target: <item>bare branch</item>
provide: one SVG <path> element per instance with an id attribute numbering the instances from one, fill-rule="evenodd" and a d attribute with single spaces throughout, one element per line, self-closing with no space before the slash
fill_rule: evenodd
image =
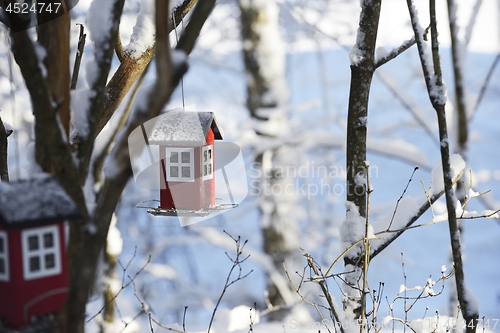
<path id="1" fill-rule="evenodd" d="M 409 40 L 407 40 L 400 45 L 399 47 L 392 50 L 385 56 L 379 59 L 375 62 L 374 67 L 377 68 L 383 65 L 393 59 L 407 50 L 416 43 L 414 37 L 413 37 Z"/>
<path id="2" fill-rule="evenodd" d="M 430 0 L 431 41 L 433 68 L 433 74 L 431 68 L 426 62 L 424 45 L 420 30 L 415 8 L 412 0 L 407 0 L 413 28 L 417 41 L 421 63 L 430 100 L 437 114 L 440 138 L 441 158 L 448 215 L 450 238 L 455 271 L 455 278 L 457 289 L 457 294 L 464 318 L 467 323 L 473 323 L 477 322 L 478 316 L 478 310 L 470 305 L 471 300 L 466 294 L 471 292 L 467 290 L 465 282 L 460 239 L 460 233 L 458 227 L 455 207 L 456 203 L 456 198 L 453 189 L 453 182 L 451 172 L 449 145 L 445 112 L 444 106 L 446 101 L 444 95 L 441 66 L 439 56 L 438 36 L 435 9 L 435 0 Z M 466 333 L 473 333 L 476 329 L 475 325 L 469 326 L 466 327 Z M 455 6 L 452 2 L 451 6 Z"/>
<path id="3" fill-rule="evenodd" d="M 304 256 L 307 259 L 308 265 L 313 271 L 316 276 L 320 276 L 323 278 L 319 281 L 317 281 L 328 304 L 330 312 L 331 312 L 337 322 L 340 322 L 339 317 L 334 304 L 333 305 L 333 300 L 327 286 L 323 273 L 316 266 L 313 259 L 305 250 L 301 249 Z M 344 333 L 342 325 L 340 327 L 341 332 Z"/>
<path id="4" fill-rule="evenodd" d="M 469 121 L 471 120 L 473 116 L 477 111 L 486 91 L 489 84 L 491 80 L 492 75 L 494 72 L 496 67 L 500 61 L 500 52 L 495 58 L 495 59 L 490 67 L 487 75 L 482 85 L 471 115 L 469 119 Z"/>
<path id="5" fill-rule="evenodd" d="M 404 227 L 396 231 L 394 235 L 387 239 L 380 245 L 375 249 L 371 255 L 371 260 L 381 252 L 395 240 L 405 231 L 409 229 L 439 198 L 443 195 L 445 191 L 443 190 L 429 198 L 425 203 L 421 205 L 419 209 L 409 220 Z M 455 184 L 461 176 L 463 174 L 461 173 L 453 180 L 453 184 Z"/>
<path id="6" fill-rule="evenodd" d="M 209 333 L 219 305 L 225 294 L 228 288 L 233 284 L 245 278 L 254 271 L 252 270 L 242 276 L 242 269 L 241 264 L 248 259 L 249 255 L 241 260 L 240 257 L 244 247 L 248 240 L 245 240 L 242 245 L 240 235 L 236 238 L 233 237 L 225 231 L 224 231 L 228 236 L 232 238 L 235 243 L 236 249 L 236 255 L 234 259 L 232 259 L 226 254 L 230 260 L 233 264 L 229 272 L 224 285 L 223 289 L 219 298 L 214 308 L 207 331 Z M 236 277 L 232 281 L 231 278 L 233 271 L 238 267 L 238 273 Z"/>
<path id="7" fill-rule="evenodd" d="M 8 141 L 7 139 L 10 134 L 8 134 L 0 116 L 0 181 L 3 182 L 9 182 L 8 166 L 7 153 Z"/>
<path id="8" fill-rule="evenodd" d="M 435 145 L 439 147 L 439 140 L 435 135 L 433 130 L 429 126 L 422 118 L 423 116 L 418 114 L 418 110 L 415 110 L 408 98 L 402 95 L 398 89 L 379 71 L 375 72 L 376 77 L 390 90 L 392 94 L 401 104 L 406 110 L 408 110 L 415 120 L 423 129 Z"/>
<path id="9" fill-rule="evenodd" d="M 80 27 L 79 40 L 78 42 L 77 49 L 72 77 L 71 82 L 71 90 L 72 90 L 76 89 L 78 80 L 79 72 L 83 55 L 86 38 L 86 34 L 84 32 L 84 26 L 81 24 L 76 24 L 81 26 Z"/>

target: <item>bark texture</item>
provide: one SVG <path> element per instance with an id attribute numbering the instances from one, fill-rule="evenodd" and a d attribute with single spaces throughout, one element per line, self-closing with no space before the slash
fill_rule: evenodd
<path id="1" fill-rule="evenodd" d="M 348 109 L 347 129 L 346 162 L 347 177 L 346 182 L 347 187 L 346 199 L 357 207 L 360 217 L 367 217 L 367 189 L 365 183 L 356 180 L 366 179 L 368 170 L 366 169 L 367 133 L 368 107 L 371 84 L 375 69 L 375 50 L 381 6 L 381 0 L 363 0 L 361 4 L 361 11 L 356 44 L 350 52 L 351 64 L 351 79 Z M 354 272 L 345 274 L 346 283 L 345 291 L 348 296 L 344 304 L 348 318 L 355 319 L 361 318 L 363 295 L 359 291 L 361 287 L 362 275 L 361 269 L 363 261 L 346 255 L 344 261 L 347 271 L 352 271 L 355 266 Z M 355 220 L 348 223 L 357 223 Z"/>

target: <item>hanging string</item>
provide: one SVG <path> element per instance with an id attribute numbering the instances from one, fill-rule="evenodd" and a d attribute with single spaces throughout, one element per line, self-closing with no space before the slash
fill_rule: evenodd
<path id="1" fill-rule="evenodd" d="M 13 69 L 11 48 L 10 47 L 12 42 L 9 33 L 7 33 L 3 29 L 3 33 L 5 37 L 6 50 L 9 68 L 9 76 L 11 88 L 10 96 L 11 98 L 11 106 L 13 134 L 14 148 L 14 156 L 16 175 L 16 180 L 20 180 L 20 160 L 18 140 L 18 132 L 16 128 L 15 109 L 15 87 L 13 75 Z"/>
<path id="2" fill-rule="evenodd" d="M 185 109 L 185 105 L 184 90 L 183 75 L 181 78 L 181 89 L 182 105 L 184 111 Z M 172 13 L 172 18 L 175 34 L 177 44 L 179 41 L 179 37 L 178 37 L 176 24 L 175 17 L 174 13 Z M 181 20 L 182 26 L 183 31 L 184 29 L 184 22 L 185 21 Z"/>

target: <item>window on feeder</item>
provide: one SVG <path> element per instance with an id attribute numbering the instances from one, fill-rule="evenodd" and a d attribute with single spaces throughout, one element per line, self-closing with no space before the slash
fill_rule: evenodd
<path id="1" fill-rule="evenodd" d="M 211 145 L 202 147 L 202 173 L 203 171 L 202 179 L 205 180 L 212 179 L 213 177 L 213 158 L 212 149 L 214 148 Z"/>
<path id="2" fill-rule="evenodd" d="M 7 236 L 6 232 L 0 231 L 0 281 L 4 281 L 7 282 L 9 281 L 9 264 L 8 251 Z"/>
<path id="3" fill-rule="evenodd" d="M 23 265 L 24 278 L 27 280 L 49 276 L 56 275 L 61 272 L 61 264 L 59 240 L 59 230 L 57 226 L 51 226 L 40 228 L 22 231 Z"/>
<path id="4" fill-rule="evenodd" d="M 167 181 L 188 182 L 194 182 L 194 148 L 166 148 L 167 162 Z"/>

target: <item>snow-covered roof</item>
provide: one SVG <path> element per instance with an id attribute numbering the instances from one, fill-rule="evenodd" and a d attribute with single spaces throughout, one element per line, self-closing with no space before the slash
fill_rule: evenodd
<path id="1" fill-rule="evenodd" d="M 214 134 L 214 140 L 222 140 L 223 134 L 217 123 L 215 116 L 212 112 L 169 111 L 144 124 L 145 130 L 147 134 L 149 144 L 156 145 L 171 145 L 200 146 L 205 144 L 208 131 L 211 128 Z"/>
<path id="2" fill-rule="evenodd" d="M 4 182 L 0 183 L 0 223 L 6 228 L 17 228 L 42 225 L 69 219 L 76 219 L 81 217 L 81 213 L 77 206 L 55 178 L 50 175 L 42 175 L 32 179 L 8 183 Z"/>

